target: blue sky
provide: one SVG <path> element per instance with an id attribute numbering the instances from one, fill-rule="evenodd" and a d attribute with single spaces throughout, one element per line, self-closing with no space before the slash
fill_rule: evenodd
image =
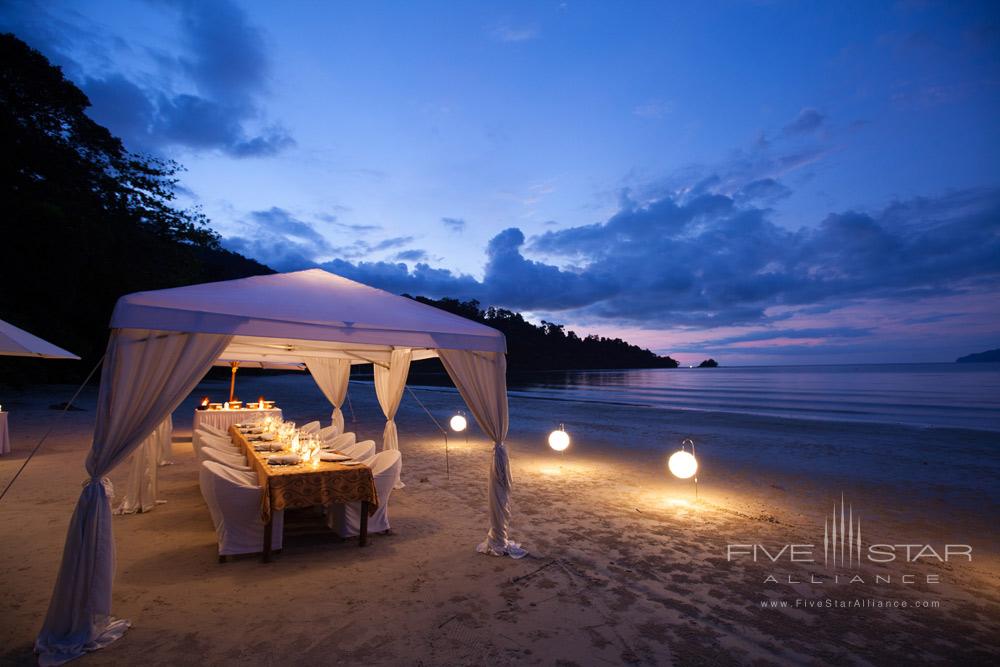
<path id="1" fill-rule="evenodd" d="M 473 298 L 565 323 L 577 330 L 624 337 L 689 362 L 711 355 L 731 364 L 946 360 L 1000 344 L 1000 11 L 995 3 L 950 2 L 434 3 L 270 3 L 161 1 L 8 3 L 0 7 L 0 24 L 43 52 L 89 94 L 93 115 L 137 150 L 172 157 L 184 164 L 181 203 L 202 206 L 227 246 L 283 270 L 317 265 L 393 291 Z"/>

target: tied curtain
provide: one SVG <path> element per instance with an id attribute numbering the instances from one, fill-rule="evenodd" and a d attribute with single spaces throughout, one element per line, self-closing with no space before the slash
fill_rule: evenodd
<path id="1" fill-rule="evenodd" d="M 149 512 L 158 504 L 165 501 L 158 501 L 158 466 L 171 464 L 167 459 L 170 455 L 172 434 L 172 417 L 168 416 L 136 449 L 132 455 L 127 485 L 121 504 L 115 509 L 115 514 L 128 514 Z"/>
<path id="2" fill-rule="evenodd" d="M 526 551 L 508 538 L 511 511 L 510 504 L 510 494 L 512 483 L 508 455 L 504 442 L 508 429 L 508 403 L 506 389 L 506 358 L 503 353 L 440 349 L 438 353 L 443 365 L 485 434 L 494 441 L 493 455 L 490 471 L 488 494 L 488 503 L 490 526 L 486 540 L 477 547 L 478 552 L 492 555 L 519 558 L 528 555 Z"/>
<path id="3" fill-rule="evenodd" d="M 333 406 L 332 423 L 338 435 L 344 432 L 344 418 L 342 407 L 347 393 L 351 367 L 350 360 L 344 359 L 318 358 L 309 358 L 304 360 L 307 368 L 318 386 Z"/>
<path id="4" fill-rule="evenodd" d="M 94 440 L 85 465 L 88 476 L 71 519 L 56 584 L 43 625 L 35 644 L 41 666 L 58 665 L 108 645 L 122 636 L 130 624 L 124 620 L 111 617 L 111 600 L 115 561 L 110 500 L 113 491 L 106 475 L 129 456 L 178 406 L 224 351 L 232 337 L 227 335 L 169 332 L 133 329 L 113 329 L 106 352 L 99 395 Z"/>
<path id="5" fill-rule="evenodd" d="M 391 352 L 390 361 L 387 367 L 379 364 L 374 364 L 374 382 L 377 398 L 386 419 L 386 423 L 383 434 L 383 444 L 382 451 L 393 450 L 398 450 L 398 433 L 394 419 L 401 401 L 407 378 L 413 352 L 409 349 L 395 349 Z M 394 488 L 404 488 L 404 484 L 398 477 Z"/>

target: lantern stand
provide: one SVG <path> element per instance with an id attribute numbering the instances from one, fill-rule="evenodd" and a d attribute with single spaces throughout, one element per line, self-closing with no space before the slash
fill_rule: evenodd
<path id="1" fill-rule="evenodd" d="M 697 462 L 697 459 L 694 440 L 690 438 L 685 438 L 681 444 L 681 451 L 685 451 L 684 450 L 685 445 L 689 445 L 691 449 L 691 454 Z M 694 481 L 695 492 L 696 502 L 699 498 L 698 489 L 698 481 L 697 472 L 696 472 L 693 479 Z"/>

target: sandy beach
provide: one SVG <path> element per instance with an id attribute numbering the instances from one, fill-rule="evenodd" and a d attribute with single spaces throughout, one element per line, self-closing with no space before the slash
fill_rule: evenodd
<path id="1" fill-rule="evenodd" d="M 284 551 L 269 565 L 250 555 L 219 565 L 214 530 L 198 488 L 190 431 L 194 395 L 223 392 L 220 382 L 205 382 L 175 414 L 174 465 L 159 469 L 162 505 L 149 514 L 114 517 L 118 561 L 113 611 L 134 624 L 122 641 L 82 659 L 79 664 L 237 664 L 455 665 L 884 664 L 912 663 L 995 664 L 1000 658 L 1000 570 L 995 527 L 998 509 L 995 455 L 996 433 L 815 422 L 511 397 L 510 448 L 514 479 L 512 536 L 531 552 L 524 560 L 489 558 L 473 552 L 487 527 L 485 494 L 490 447 L 476 428 L 450 440 L 450 477 L 446 475 L 443 437 L 408 393 L 398 416 L 405 486 L 389 500 L 394 535 L 375 535 L 366 549 L 333 539 L 307 511 L 289 517 Z M 72 395 L 71 386 L 45 386 L 6 396 L 15 453 L 0 460 L 0 481 L 9 479 L 38 438 L 52 426 L 47 442 L 0 505 L 0 663 L 32 664 L 32 644 L 48 604 L 92 431 L 97 389 L 83 392 L 80 412 L 59 413 L 47 407 Z M 739 550 L 729 559 L 727 545 L 764 545 L 772 554 L 786 544 L 817 544 L 821 560 L 824 522 L 842 495 L 864 524 L 864 544 L 970 544 L 973 558 L 828 568 L 820 562 L 756 561 Z M 329 407 L 307 375 L 241 379 L 280 403 L 288 420 L 329 419 Z M 348 429 L 379 441 L 383 422 L 370 384 L 351 383 Z M 697 500 L 692 483 L 668 477 L 664 460 L 686 435 L 697 439 L 701 466 Z M 415 388 L 416 395 L 441 421 L 463 404 L 454 392 Z M 574 444 L 561 456 L 545 447 L 545 436 L 558 422 L 566 422 Z M 126 465 L 111 476 L 117 486 L 125 482 Z"/>

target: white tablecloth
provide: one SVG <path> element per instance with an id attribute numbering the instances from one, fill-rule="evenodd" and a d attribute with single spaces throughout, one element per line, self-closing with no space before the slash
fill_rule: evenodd
<path id="1" fill-rule="evenodd" d="M 227 431 L 232 424 L 243 422 L 251 422 L 263 417 L 269 416 L 281 419 L 282 413 L 280 407 L 268 410 L 195 410 L 192 429 L 193 438 L 197 438 L 197 429 L 204 424 Z"/>
<path id="2" fill-rule="evenodd" d="M 0 455 L 4 455 L 10 453 L 11 449 L 8 428 L 8 421 L 7 417 L 8 413 L 4 412 L 0 412 Z"/>

